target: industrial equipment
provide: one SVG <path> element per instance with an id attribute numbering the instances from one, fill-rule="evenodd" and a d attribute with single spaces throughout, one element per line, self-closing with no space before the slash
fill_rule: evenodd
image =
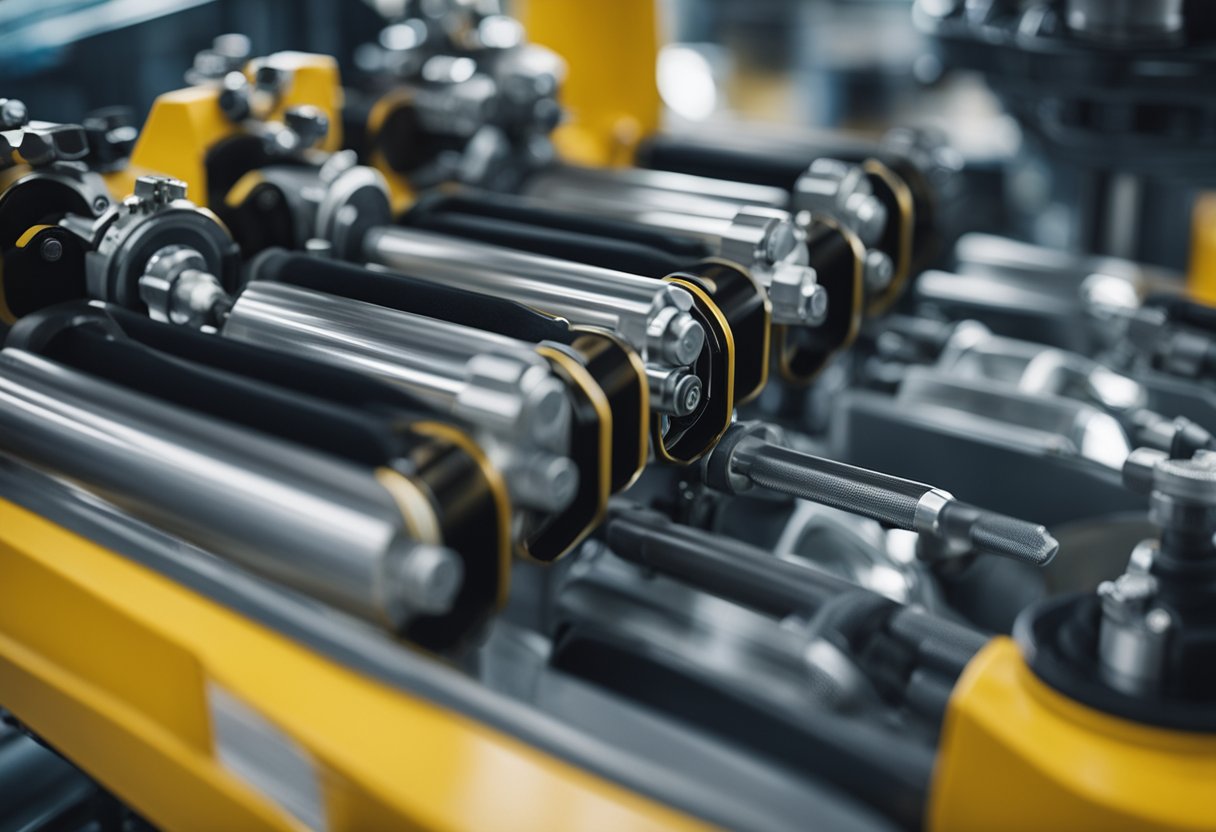
<path id="1" fill-rule="evenodd" d="M 916 63 L 916 84 L 978 67 L 1022 126 L 1027 144 L 1011 159 L 961 149 L 957 104 L 941 89 L 863 130 L 763 126 L 714 111 L 701 123 L 663 113 L 655 0 L 407 0 L 342 6 L 342 27 L 319 27 L 329 2 L 293 5 L 313 51 L 283 51 L 252 3 L 231 14 L 241 33 L 191 30 L 156 46 L 185 76 L 155 74 L 159 98 L 113 83 L 108 94 L 55 97 L 14 79 L 0 100 L 0 830 L 915 830 L 1134 829 L 1216 831 L 1216 314 L 1208 304 L 1211 226 L 1201 197 L 1187 227 L 1194 240 L 1162 251 L 1148 216 L 1170 174 L 1199 165 L 1212 125 L 1200 92 L 1213 21 L 1199 2 L 890 2 L 933 50 Z M 91 0 L 74 10 L 54 63 L 88 30 L 141 66 L 148 42 L 84 22 L 132 20 L 133 4 Z M 1052 248 L 1018 216 L 1034 197 L 1081 180 L 1093 188 L 1062 215 L 1073 249 Z M 688 85 L 707 84 L 725 49 L 683 44 Z M 850 28 L 831 59 L 883 47 Z M 732 12 L 788 20 L 774 5 L 751 2 Z M 1035 187 L 1026 165 L 1043 156 L 1051 187 Z M 697 16 L 707 3 L 685 0 L 665 13 Z"/>

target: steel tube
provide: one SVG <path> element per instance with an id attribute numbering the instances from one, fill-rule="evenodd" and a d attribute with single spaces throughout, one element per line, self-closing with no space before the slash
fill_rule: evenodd
<path id="1" fill-rule="evenodd" d="M 615 330 L 650 362 L 678 366 L 688 365 L 698 357 L 706 339 L 703 328 L 688 314 L 693 298 L 683 289 L 649 278 L 414 229 L 384 228 L 371 230 L 364 243 L 367 260 L 407 274 L 454 283 L 466 288 L 506 297 L 582 324 Z"/>
<path id="2" fill-rule="evenodd" d="M 224 337 L 304 355 L 402 386 L 480 431 L 481 444 L 506 477 L 513 497 L 520 506 L 556 512 L 568 506 L 577 491 L 578 471 L 566 454 L 570 451 L 571 404 L 564 386 L 530 345 L 506 337 L 421 316 L 278 283 L 254 281 L 244 291 L 233 306 L 222 331 Z"/>
<path id="3" fill-rule="evenodd" d="M 396 630 L 420 613 L 441 613 L 449 607 L 462 579 L 460 559 L 440 544 L 437 522 L 421 493 L 402 477 L 392 493 L 369 471 L 316 452 L 198 415 L 98 380 L 20 350 L 0 351 L 0 450 L 85 488 L 133 515 L 246 568 L 337 607 Z"/>

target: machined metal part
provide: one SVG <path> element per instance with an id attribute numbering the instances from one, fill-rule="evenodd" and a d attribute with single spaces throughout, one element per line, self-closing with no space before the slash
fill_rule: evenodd
<path id="1" fill-rule="evenodd" d="M 2 99 L 0 103 L 0 152 L 0 168 L 22 162 L 36 168 L 62 162 L 70 162 L 82 159 L 88 154 L 88 142 L 84 129 L 79 125 L 29 120 L 24 103 L 15 99 Z M 19 154 L 19 159 L 13 156 L 13 150 Z"/>
<path id="2" fill-rule="evenodd" d="M 566 206 L 581 213 L 624 220 L 703 241 L 711 248 L 713 254 L 743 266 L 766 288 L 771 302 L 773 323 L 797 326 L 813 326 L 824 322 L 829 301 L 826 290 L 817 283 L 815 270 L 810 267 L 806 233 L 786 211 L 759 205 L 725 206 L 713 204 L 714 200 L 697 198 L 684 206 L 689 212 L 651 207 L 648 203 L 587 196 L 574 189 L 555 189 L 539 197 L 529 197 L 529 201 L 539 206 Z M 711 209 L 698 213 L 691 212 L 698 207 Z"/>
<path id="3" fill-rule="evenodd" d="M 193 328 L 214 327 L 219 325 L 230 304 L 229 297 L 216 277 L 207 271 L 208 265 L 200 253 L 188 246 L 167 246 L 157 251 L 147 262 L 145 274 L 139 279 L 139 295 L 153 319 Z"/>
<path id="4" fill-rule="evenodd" d="M 916 532 L 945 541 L 950 551 L 960 554 L 983 551 L 1038 565 L 1049 563 L 1058 549 L 1058 544 L 1045 527 L 971 506 L 932 486 L 806 454 L 782 446 L 767 426 L 750 423 L 735 423 L 702 466 L 709 486 L 735 494 L 757 486 L 865 516 L 890 526 Z"/>
<path id="5" fill-rule="evenodd" d="M 236 298 L 221 330 L 224 337 L 306 355 L 402 386 L 476 429 L 480 442 L 493 462 L 504 472 L 513 500 L 521 507 L 560 512 L 575 497 L 579 473 L 566 454 L 570 451 L 571 404 L 562 382 L 551 371 L 548 363 L 526 344 L 491 333 L 279 283 L 254 281 Z"/>
<path id="6" fill-rule="evenodd" d="M 228 560 L 356 615 L 398 631 L 418 615 L 443 613 L 449 609 L 463 580 L 461 560 L 439 540 L 438 521 L 423 494 L 402 477 L 392 492 L 371 472 L 310 450 L 221 423 L 102 382 L 31 354 L 9 348 L 0 353 L 0 450 L 78 485 L 136 516 Z"/>
<path id="7" fill-rule="evenodd" d="M 1134 379 L 1118 373 L 1084 355 L 1028 341 L 996 336 L 978 322 L 964 322 L 967 326 L 958 325 L 947 341 L 937 362 L 938 369 L 963 377 L 1009 383 L 1025 394 L 1069 397 L 1096 404 L 1110 412 L 1123 412 L 1145 407 L 1148 400 L 1147 390 Z"/>
<path id="8" fill-rule="evenodd" d="M 86 278 L 89 296 L 134 309 L 145 303 L 145 292 L 155 305 L 154 314 L 169 320 L 172 315 L 213 324 L 222 311 L 223 296 L 216 292 L 227 261 L 237 249 L 226 230 L 210 212 L 203 211 L 186 199 L 186 183 L 165 176 L 142 176 L 135 182 L 134 193 L 117 209 L 94 220 L 69 218 L 61 225 L 91 240 L 95 248 L 86 259 Z"/>
<path id="9" fill-rule="evenodd" d="M 1179 657 L 1191 656 L 1198 645 L 1210 644 L 1211 617 L 1206 615 L 1210 593 L 1210 562 L 1214 551 L 1212 529 L 1216 527 L 1216 453 L 1202 449 L 1188 459 L 1171 458 L 1165 451 L 1140 447 L 1130 454 L 1123 469 L 1124 483 L 1133 491 L 1150 494 L 1150 521 L 1161 529 L 1160 541 L 1146 541 L 1136 548 L 1126 571 L 1114 581 L 1105 582 L 1097 588 L 1101 604 L 1098 656 L 1102 678 L 1110 687 L 1133 697 L 1151 697 L 1165 694 L 1170 680 L 1177 682 Z"/>
<path id="10" fill-rule="evenodd" d="M 379 227 L 368 232 L 364 252 L 370 262 L 422 278 L 448 281 L 466 288 L 503 296 L 581 324 L 613 330 L 642 355 L 647 364 L 666 370 L 690 365 L 698 358 L 705 344 L 705 330 L 692 314 L 693 296 L 680 286 L 638 276 L 413 229 Z M 661 388 L 654 391 L 658 400 L 664 395 Z"/>
<path id="11" fill-rule="evenodd" d="M 262 180 L 277 187 L 294 217 L 295 245 L 302 248 L 312 239 L 328 241 L 336 258 L 355 259 L 361 256 L 363 236 L 370 228 L 390 224 L 392 217 L 387 185 L 382 175 L 373 168 L 357 164 L 357 155 L 352 151 L 342 151 L 329 155 L 321 165 L 273 165 L 260 170 Z"/>
<path id="12" fill-rule="evenodd" d="M 793 189 L 792 210 L 831 215 L 852 229 L 868 248 L 878 242 L 888 221 L 887 210 L 875 195 L 864 170 L 860 167 L 834 159 L 821 158 L 815 160 L 799 178 Z"/>
<path id="13" fill-rule="evenodd" d="M 1098 588 L 1102 611 L 1098 649 L 1102 679 L 1113 688 L 1132 695 L 1151 694 L 1159 687 L 1166 664 L 1174 622 L 1170 612 L 1154 603 L 1158 588 L 1156 579 L 1147 573 L 1129 572 L 1112 581 L 1103 582 Z"/>
<path id="14" fill-rule="evenodd" d="M 646 373 L 654 409 L 677 416 L 686 416 L 692 414 L 699 405 L 703 391 L 702 383 L 697 376 L 681 368 L 665 369 L 649 366 Z"/>
<path id="15" fill-rule="evenodd" d="M 823 322 L 829 298 L 814 279 L 814 271 L 805 249 L 805 229 L 812 216 L 830 215 L 855 232 L 868 248 L 862 265 L 866 289 L 875 294 L 885 289 L 894 277 L 895 265 L 887 253 L 872 247 L 884 231 L 888 220 L 886 208 L 875 196 L 862 168 L 822 158 L 811 165 L 792 194 L 782 189 L 646 169 L 604 170 L 555 165 L 534 175 L 524 184 L 524 193 L 537 200 L 689 234 L 716 243 L 719 255 L 743 264 L 770 290 L 774 323 L 812 326 Z"/>
<path id="16" fill-rule="evenodd" d="M 1001 382 L 989 379 L 957 377 L 934 368 L 908 367 L 894 401 L 899 408 L 940 422 L 946 416 L 957 429 L 1053 455 L 1080 458 L 1113 470 L 1121 469 L 1132 448 L 1124 428 L 1114 416 L 1080 399 L 1027 393 Z"/>

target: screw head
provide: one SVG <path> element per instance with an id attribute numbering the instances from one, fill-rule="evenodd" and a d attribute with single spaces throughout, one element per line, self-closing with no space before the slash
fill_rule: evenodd
<path id="1" fill-rule="evenodd" d="M 64 249 L 61 241 L 52 237 L 44 240 L 40 247 L 40 256 L 46 262 L 56 262 L 61 259 Z"/>

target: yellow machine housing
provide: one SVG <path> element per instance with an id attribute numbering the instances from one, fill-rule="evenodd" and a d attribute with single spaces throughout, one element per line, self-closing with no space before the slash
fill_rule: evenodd
<path id="1" fill-rule="evenodd" d="M 0 503 L 0 680 L 7 706 L 30 728 L 159 827 L 178 830 L 231 830 L 515 829 L 524 832 L 547 829 L 688 830 L 708 828 L 698 822 L 421 697 L 393 689 L 330 660 L 288 638 L 13 503 Z M 274 777 L 262 783 L 247 775 L 217 728 L 220 713 L 293 762 L 294 779 L 312 787 L 314 801 L 295 799 Z"/>
<path id="2" fill-rule="evenodd" d="M 1216 736 L 1184 733 L 1138 724 L 1098 712 L 1055 691 L 1034 676 L 1013 640 L 1001 636 L 990 643 L 969 664 L 954 691 L 943 730 L 925 827 L 936 832 L 1052 830 L 1125 830 L 1216 830 Z"/>
<path id="3" fill-rule="evenodd" d="M 206 167 L 207 154 L 216 144 L 240 130 L 222 111 L 218 102 L 221 90 L 215 85 L 202 85 L 165 93 L 156 99 L 126 168 L 106 175 L 108 185 L 115 197 L 121 199 L 132 192 L 135 178 L 150 173 L 172 176 L 185 182 L 193 199 L 203 202 L 209 192 Z M 279 52 L 261 61 L 281 71 L 287 80 L 268 118 L 280 120 L 287 109 L 306 104 L 320 109 L 329 119 L 328 134 L 319 146 L 324 151 L 336 151 L 342 147 L 342 89 L 337 61 L 329 56 L 296 52 Z M 259 61 L 253 61 L 245 72 L 251 79 Z"/>

